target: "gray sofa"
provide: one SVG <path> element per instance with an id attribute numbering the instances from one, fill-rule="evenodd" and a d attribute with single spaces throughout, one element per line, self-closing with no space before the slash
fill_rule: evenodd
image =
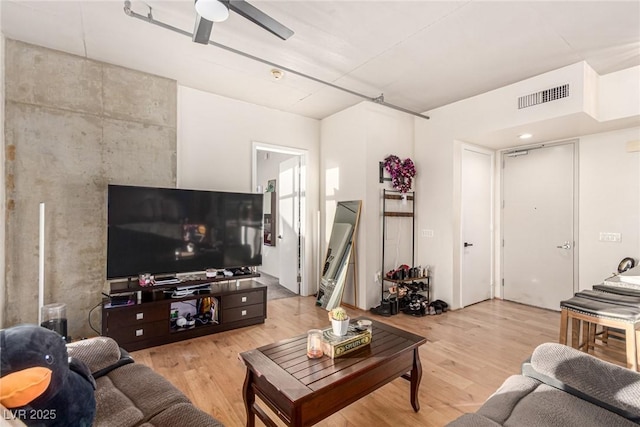
<path id="1" fill-rule="evenodd" d="M 601 360 L 567 346 L 553 343 L 545 343 L 535 349 L 530 359 L 522 365 L 522 374 L 509 377 L 503 384 L 483 405 L 476 413 L 465 414 L 447 425 L 450 427 L 543 426 L 575 426 L 586 427 L 637 426 L 640 421 L 640 373 Z"/>
<path id="2" fill-rule="evenodd" d="M 189 426 L 220 427 L 221 423 L 211 416 L 192 405 L 189 399 L 163 377 L 145 365 L 136 363 L 113 339 L 106 337 L 96 337 L 67 344 L 68 355 L 86 363 L 96 380 L 97 388 L 95 392 L 96 402 L 96 415 L 93 426 L 143 427 L 164 426 L 170 427 Z"/>

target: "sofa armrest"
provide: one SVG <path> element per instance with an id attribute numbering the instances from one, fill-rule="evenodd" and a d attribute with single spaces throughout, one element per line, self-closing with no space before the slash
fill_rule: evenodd
<path id="1" fill-rule="evenodd" d="M 91 372 L 94 378 L 98 378 L 123 365 L 134 362 L 130 355 L 124 349 L 120 348 L 116 341 L 108 337 L 94 337 L 87 339 L 78 341 L 67 344 L 67 349 L 69 356 L 77 359 L 85 363 Z"/>
<path id="2" fill-rule="evenodd" d="M 640 422 L 640 373 L 631 370 L 602 360 L 585 353 L 564 345 L 552 343 L 547 343 L 539 346 L 535 349 L 529 361 L 523 363 L 523 374 L 536 379 L 544 383 L 572 394 L 633 421 Z"/>

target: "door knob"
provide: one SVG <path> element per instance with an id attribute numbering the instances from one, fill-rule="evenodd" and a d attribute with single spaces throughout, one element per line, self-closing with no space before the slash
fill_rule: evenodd
<path id="1" fill-rule="evenodd" d="M 278 235 L 277 237 L 278 239 L 282 239 L 282 235 Z"/>
<path id="2" fill-rule="evenodd" d="M 571 249 L 571 244 L 567 241 L 565 241 L 563 245 L 557 246 L 557 248 L 562 249 Z"/>
<path id="3" fill-rule="evenodd" d="M 473 246 L 473 244 L 466 242 L 464 242 L 464 247 L 467 248 L 465 247 L 469 247 Z"/>

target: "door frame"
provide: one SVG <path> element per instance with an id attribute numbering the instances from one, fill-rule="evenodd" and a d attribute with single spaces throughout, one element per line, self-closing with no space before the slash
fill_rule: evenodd
<path id="1" fill-rule="evenodd" d="M 579 291 L 579 189 L 579 138 L 573 138 L 571 139 L 517 146 L 499 150 L 500 156 L 500 165 L 503 164 L 505 156 L 511 153 L 523 150 L 532 150 L 559 145 L 573 144 L 573 166 L 574 170 L 573 179 L 573 235 L 574 239 L 573 244 L 573 292 Z M 501 243 L 499 246 L 500 255 L 499 257 L 500 263 L 498 283 L 500 284 L 497 296 L 504 300 L 504 247 Z M 500 181 L 500 196 L 499 194 L 500 206 L 502 207 L 504 192 L 504 179 L 503 168 L 499 167 Z M 503 211 L 500 207 L 500 217 L 499 237 L 498 242 L 504 241 Z"/>
<path id="2" fill-rule="evenodd" d="M 308 295 L 316 291 L 311 289 L 310 283 L 308 281 L 306 271 L 308 262 L 304 243 L 307 239 L 312 237 L 307 234 L 308 228 L 306 222 L 309 207 L 306 199 L 307 195 L 306 183 L 309 181 L 308 172 L 308 150 L 260 142 L 256 141 L 252 141 L 252 165 L 251 188 L 257 192 L 257 173 L 258 151 L 266 151 L 300 156 L 300 181 L 299 185 L 300 217 L 299 237 L 300 269 L 298 273 L 300 277 L 300 285 L 299 289 L 301 297 Z"/>
<path id="3" fill-rule="evenodd" d="M 464 167 L 464 161 L 463 150 L 472 151 L 490 156 L 490 174 L 491 178 L 490 187 L 490 220 L 491 226 L 489 231 L 490 235 L 490 299 L 494 298 L 496 294 L 495 289 L 495 228 L 495 183 L 496 169 L 495 165 L 496 151 L 467 143 L 461 143 L 460 150 L 460 194 L 459 231 L 458 235 L 459 239 L 458 245 L 459 257 L 459 277 L 458 300 L 462 308 L 462 295 L 464 288 L 463 284 L 464 254 L 464 237 L 463 230 L 464 224 L 463 220 L 464 216 L 464 190 L 462 176 L 462 170 Z"/>

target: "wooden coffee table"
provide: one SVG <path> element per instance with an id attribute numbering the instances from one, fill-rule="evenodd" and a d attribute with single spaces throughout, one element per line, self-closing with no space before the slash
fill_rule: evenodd
<path id="1" fill-rule="evenodd" d="M 398 377 L 402 377 L 410 381 L 410 401 L 415 412 L 419 411 L 418 390 L 422 374 L 418 348 L 426 342 L 425 338 L 373 320 L 372 341 L 370 345 L 341 357 L 334 359 L 324 356 L 318 359 L 309 359 L 306 355 L 306 334 L 241 353 L 240 356 L 247 368 L 243 389 L 244 401 L 247 414 L 247 427 L 254 427 L 256 414 L 267 426 L 276 426 L 255 400 L 256 395 L 289 426 L 310 426 L 336 412 Z"/>

